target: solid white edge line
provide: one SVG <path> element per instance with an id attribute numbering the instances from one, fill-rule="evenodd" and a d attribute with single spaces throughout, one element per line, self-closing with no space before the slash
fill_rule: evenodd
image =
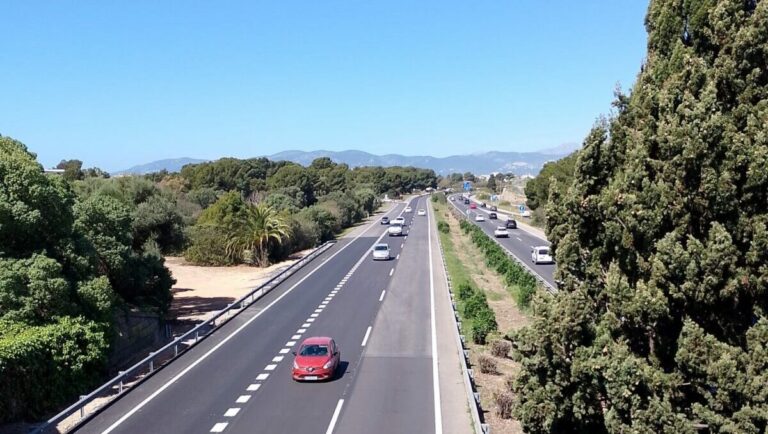
<path id="1" fill-rule="evenodd" d="M 380 295 L 379 301 L 381 302 L 384 298 L 386 291 L 387 290 L 382 290 L 381 297 Z"/>
<path id="2" fill-rule="evenodd" d="M 193 362 L 187 367 L 169 380 L 103 431 L 102 434 L 108 434 L 114 430 L 148 403 L 198 365 L 231 339 L 247 327 L 264 313 L 290 293 L 297 287 L 319 270 L 326 264 L 361 237 L 379 222 L 374 221 L 357 236 L 308 273 L 292 286 L 263 309 L 257 313 L 199 358 Z M 363 256 L 367 257 L 367 248 L 366 252 Z M 379 239 L 384 235 L 383 233 Z"/>
<path id="3" fill-rule="evenodd" d="M 361 346 L 365 346 L 369 338 L 372 328 L 372 326 L 370 326 L 368 327 L 362 342 Z"/>
<path id="4" fill-rule="evenodd" d="M 428 238 L 430 297 L 431 335 L 432 359 L 434 404 L 435 422 L 435 434 L 442 434 L 443 430 L 442 425 L 442 418 L 440 394 L 437 345 L 436 326 L 435 298 L 434 277 L 432 247 L 432 239 L 431 235 L 432 231 L 432 213 L 428 203 Z"/>
<path id="5" fill-rule="evenodd" d="M 342 407 L 344 402 L 344 399 L 340 399 L 338 402 L 336 407 L 332 416 L 332 418 L 326 431 L 326 434 L 332 434 L 336 424 Z"/>

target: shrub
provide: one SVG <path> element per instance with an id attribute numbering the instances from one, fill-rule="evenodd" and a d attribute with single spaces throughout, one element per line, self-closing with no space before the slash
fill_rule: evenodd
<path id="1" fill-rule="evenodd" d="M 491 357 L 486 354 L 480 354 L 478 358 L 478 366 L 481 373 L 494 375 L 498 374 L 497 362 Z"/>
<path id="2" fill-rule="evenodd" d="M 491 197 L 486 193 L 481 193 L 479 194 L 478 195 L 478 199 L 483 200 L 487 200 Z"/>
<path id="3" fill-rule="evenodd" d="M 438 232 L 439 231 L 446 234 L 450 232 L 450 226 L 447 222 L 443 221 L 439 221 L 437 225 Z"/>
<path id="4" fill-rule="evenodd" d="M 512 344 L 508 341 L 502 339 L 491 341 L 491 352 L 494 356 L 502 358 L 507 358 Z"/>
<path id="5" fill-rule="evenodd" d="M 479 312 L 471 321 L 471 334 L 474 343 L 482 345 L 486 344 L 486 339 L 489 334 L 497 331 L 498 327 L 494 313 L 487 305 L 486 307 Z"/>
<path id="6" fill-rule="evenodd" d="M 456 287 L 455 293 L 458 300 L 462 301 L 468 298 L 476 291 L 474 287 L 468 282 L 460 282 Z"/>
<path id="7" fill-rule="evenodd" d="M 512 415 L 513 399 L 512 393 L 508 391 L 495 392 L 494 400 L 496 405 L 496 413 L 500 418 L 505 419 L 510 419 Z"/>

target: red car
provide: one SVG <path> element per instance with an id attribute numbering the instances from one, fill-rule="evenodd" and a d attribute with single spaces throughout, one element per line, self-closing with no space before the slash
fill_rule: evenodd
<path id="1" fill-rule="evenodd" d="M 472 202 L 470 205 L 470 209 L 476 209 L 477 207 L 476 203 Z"/>
<path id="2" fill-rule="evenodd" d="M 334 377 L 340 362 L 340 351 L 337 345 L 333 339 L 329 337 L 311 337 L 304 340 L 301 344 L 298 351 L 292 353 L 296 356 L 293 363 L 292 376 L 295 381 L 313 381 L 328 380 Z"/>

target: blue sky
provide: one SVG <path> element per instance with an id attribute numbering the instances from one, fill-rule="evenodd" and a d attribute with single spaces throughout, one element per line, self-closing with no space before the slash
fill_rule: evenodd
<path id="1" fill-rule="evenodd" d="M 79 158 L 87 165 L 116 170 L 157 159 L 187 156 L 212 159 L 224 156 L 249 157 L 293 149 L 365 150 L 369 152 L 443 156 L 492 150 L 530 151 L 582 140 L 597 117 L 608 112 L 616 82 L 630 89 L 644 56 L 646 39 L 643 23 L 647 2 L 598 0 L 589 2 L 516 0 L 474 1 L 294 1 L 133 1 L 129 2 L 43 1 L 5 2 L 2 8 L 0 133 L 25 142 L 47 168 L 64 158 Z"/>

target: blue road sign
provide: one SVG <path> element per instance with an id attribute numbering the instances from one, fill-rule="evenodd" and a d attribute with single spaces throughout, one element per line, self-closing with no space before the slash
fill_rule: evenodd
<path id="1" fill-rule="evenodd" d="M 470 191 L 471 189 L 471 182 L 469 181 L 464 181 L 463 187 L 465 191 Z"/>
<path id="2" fill-rule="evenodd" d="M 520 212 L 525 211 L 525 207 L 522 203 L 519 207 L 519 210 L 522 211 Z"/>

